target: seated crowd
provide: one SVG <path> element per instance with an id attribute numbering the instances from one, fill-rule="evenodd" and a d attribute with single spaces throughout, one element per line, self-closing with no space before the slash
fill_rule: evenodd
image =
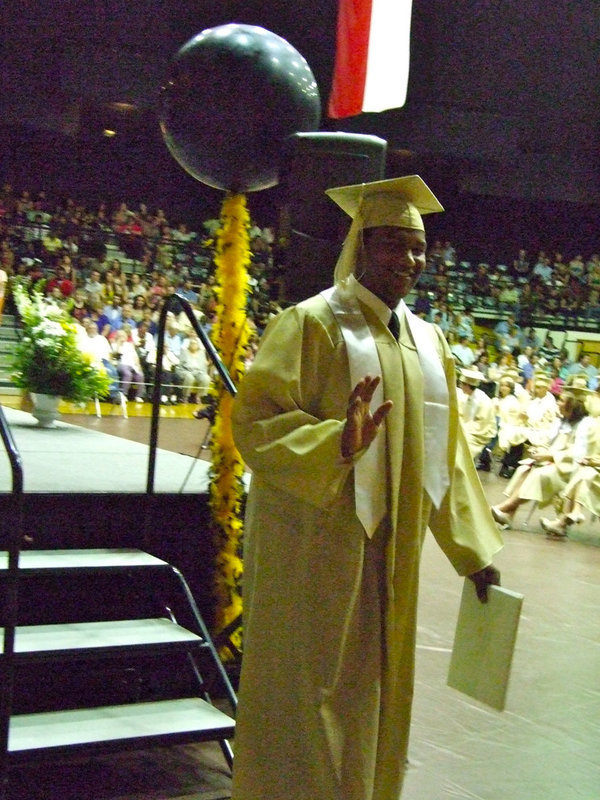
<path id="1" fill-rule="evenodd" d="M 600 516 L 600 394 L 598 390 L 598 371 L 584 354 L 575 364 L 565 358 L 558 372 L 563 376 L 553 380 L 551 373 L 538 366 L 528 379 L 511 354 L 501 367 L 496 365 L 485 373 L 474 366 L 459 368 L 459 414 L 471 453 L 479 470 L 489 471 L 492 467 L 492 454 L 497 453 L 500 463 L 499 475 L 510 480 L 505 489 L 506 500 L 490 508 L 495 519 L 502 527 L 511 527 L 515 513 L 525 502 L 532 501 L 541 508 L 559 500 L 561 511 L 557 519 L 541 518 L 541 525 L 551 538 L 565 539 L 570 525 L 584 521 L 586 508 L 593 516 Z"/>
<path id="2" fill-rule="evenodd" d="M 218 220 L 205 220 L 202 234 L 189 229 L 185 222 L 169 220 L 163 210 L 152 211 L 143 203 L 133 210 L 123 201 L 111 209 L 104 201 L 92 209 L 69 198 L 55 202 L 44 193 L 15 192 L 6 184 L 0 192 L 0 271 L 35 282 L 44 279 L 46 291 L 58 302 L 64 304 L 82 327 L 82 342 L 101 360 L 109 364 L 119 390 L 134 400 L 144 401 L 156 373 L 155 352 L 158 317 L 165 298 L 177 291 L 189 301 L 205 330 L 209 331 L 216 306 L 212 243 Z M 528 322 L 532 307 L 593 316 L 600 290 L 600 257 L 594 254 L 586 261 L 578 254 L 566 262 L 559 252 L 550 257 L 541 252 L 533 263 L 522 249 L 509 267 L 480 264 L 473 273 L 468 262 L 460 261 L 451 242 L 434 242 L 428 253 L 427 266 L 416 293 L 408 302 L 417 314 L 441 326 L 459 366 L 483 373 L 481 388 L 487 395 L 501 396 L 499 377 L 514 371 L 515 395 L 531 397 L 542 374 L 550 378 L 550 394 L 556 394 L 572 372 L 590 372 L 590 388 L 596 388 L 596 371 L 585 356 L 574 366 L 555 344 L 550 332 L 542 344 Z M 176 306 L 168 321 L 161 371 L 165 402 L 178 402 L 201 396 L 210 378 L 210 367 L 185 314 Z M 250 360 L 268 320 L 281 309 L 279 280 L 283 271 L 273 247 L 274 238 L 270 229 L 253 226 L 250 232 L 251 245 L 250 284 L 247 313 L 255 334 L 247 352 Z M 480 336 L 468 300 L 475 306 L 477 299 L 502 317 L 495 326 Z M 506 465 L 506 474 L 514 467 L 510 459 Z"/>
<path id="3" fill-rule="evenodd" d="M 33 199 L 27 191 L 16 197 L 7 185 L 0 194 L 0 269 L 8 280 L 21 278 L 35 285 L 43 285 L 46 293 L 66 308 L 80 327 L 80 346 L 106 367 L 113 380 L 111 395 L 116 401 L 121 395 L 141 403 L 150 396 L 157 368 L 156 361 L 157 324 L 165 298 L 176 292 L 190 302 L 195 315 L 205 331 L 209 332 L 216 308 L 215 281 L 211 244 L 218 221 L 207 220 L 202 235 L 189 230 L 185 223 L 170 224 L 162 210 L 151 213 L 143 203 L 135 212 L 122 203 L 111 213 L 104 202 L 93 212 L 69 199 L 52 204 L 43 192 Z M 210 383 L 211 367 L 207 362 L 206 352 L 179 302 L 173 303 L 167 317 L 165 349 L 160 369 L 164 403 L 200 401 Z M 247 316 L 254 333 L 247 351 L 249 360 L 257 346 L 257 338 L 269 319 L 281 309 L 277 301 L 279 289 L 274 271 L 271 232 L 254 226 L 250 229 L 251 255 L 249 282 L 252 290 L 248 299 Z"/>
<path id="4" fill-rule="evenodd" d="M 468 261 L 459 261 L 454 247 L 448 242 L 443 244 L 437 240 L 428 251 L 427 268 L 420 281 L 421 300 L 428 314 L 432 306 L 440 312 L 442 326 L 452 322 L 448 317 L 448 308 L 453 305 L 490 311 L 513 312 L 524 324 L 533 318 L 558 316 L 563 319 L 600 319 L 600 253 L 592 253 L 585 260 L 581 253 L 575 253 L 567 260 L 560 251 L 539 250 L 535 258 L 530 258 L 526 250 L 522 248 L 510 264 L 480 263 L 474 266 Z"/>

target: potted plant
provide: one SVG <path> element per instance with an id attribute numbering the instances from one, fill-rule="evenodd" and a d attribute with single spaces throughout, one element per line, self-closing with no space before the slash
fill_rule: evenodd
<path id="1" fill-rule="evenodd" d="M 94 365 L 89 355 L 78 346 L 77 326 L 67 312 L 53 300 L 45 296 L 37 287 L 29 288 L 22 283 L 15 283 L 13 290 L 14 301 L 21 323 L 21 337 L 16 346 L 13 364 L 13 379 L 16 386 L 26 390 L 31 394 L 34 406 L 34 414 L 41 425 L 50 425 L 56 417 L 59 402 L 61 398 L 74 402 L 83 402 L 108 394 L 110 381 L 106 371 Z M 43 409 L 50 405 L 50 410 Z"/>

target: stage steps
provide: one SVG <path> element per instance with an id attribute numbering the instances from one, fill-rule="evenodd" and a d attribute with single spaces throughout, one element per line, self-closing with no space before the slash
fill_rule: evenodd
<path id="1" fill-rule="evenodd" d="M 73 755 L 75 750 L 80 751 L 102 744 L 106 747 L 111 746 L 143 747 L 160 742 L 182 743 L 225 739 L 232 734 L 231 718 L 207 702 L 199 698 L 184 699 L 147 703 L 18 715 L 11 720 L 9 739 L 9 753 L 13 756 L 36 756 L 63 753 Z"/>
<path id="2" fill-rule="evenodd" d="M 14 675 L 14 691 L 7 708 L 12 707 L 4 749 L 5 770 L 26 760 L 89 751 L 185 742 L 218 741 L 230 768 L 233 754 L 228 740 L 234 735 L 235 694 L 183 576 L 168 562 L 136 548 L 97 548 L 93 549 L 23 550 L 18 563 L 19 610 L 12 657 L 0 652 L 3 675 Z M 0 595 L 9 584 L 8 554 L 0 551 Z"/>

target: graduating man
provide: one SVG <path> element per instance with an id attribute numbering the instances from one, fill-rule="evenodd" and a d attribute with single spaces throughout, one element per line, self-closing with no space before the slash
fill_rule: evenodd
<path id="1" fill-rule="evenodd" d="M 235 441 L 253 473 L 246 518 L 244 568 L 244 648 L 235 749 L 233 800 L 397 800 L 401 790 L 407 752 L 413 684 L 419 561 L 423 539 L 428 526 L 459 574 L 470 576 L 484 601 L 488 584 L 500 579 L 491 561 L 501 544 L 458 421 L 454 360 L 439 329 L 412 314 L 402 300 L 412 289 L 425 266 L 426 242 L 422 214 L 444 210 L 418 175 L 328 190 L 328 195 L 354 219 L 336 267 L 334 287 L 281 313 L 270 322 L 233 407 Z"/>

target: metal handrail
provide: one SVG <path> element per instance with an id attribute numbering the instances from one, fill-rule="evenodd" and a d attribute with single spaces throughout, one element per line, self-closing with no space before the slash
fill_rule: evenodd
<path id="1" fill-rule="evenodd" d="M 159 316 L 156 358 L 155 379 L 152 400 L 152 409 L 147 480 L 146 494 L 154 494 L 154 480 L 155 476 L 159 413 L 162 382 L 162 360 L 164 352 L 165 325 L 168 312 L 176 303 L 181 305 L 192 327 L 201 340 L 208 356 L 214 365 L 226 389 L 232 396 L 236 396 L 237 390 L 227 370 L 210 339 L 194 315 L 192 307 L 188 300 L 176 293 L 166 298 Z"/>
<path id="2" fill-rule="evenodd" d="M 12 477 L 12 494 L 15 499 L 17 523 L 10 532 L 8 542 L 8 568 L 4 584 L 6 588 L 4 600 L 3 639 L 3 651 L 0 657 L 1 670 L 0 689 L 0 796 L 4 798 L 8 777 L 8 752 L 10 720 L 12 711 L 14 684 L 14 647 L 18 608 L 18 587 L 19 559 L 23 528 L 23 472 L 22 461 L 6 419 L 2 406 L 0 404 L 0 436 L 9 459 Z"/>

